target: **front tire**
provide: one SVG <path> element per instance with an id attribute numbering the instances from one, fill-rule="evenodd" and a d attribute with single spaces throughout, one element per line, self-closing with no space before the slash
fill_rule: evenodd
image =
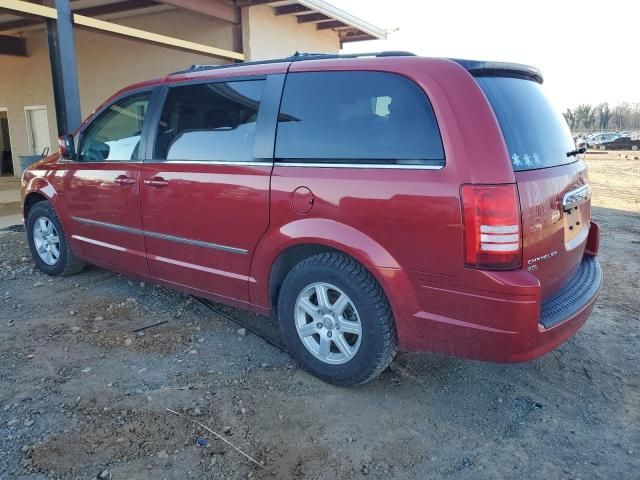
<path id="1" fill-rule="evenodd" d="M 390 364 L 397 350 L 395 324 L 389 303 L 382 289 L 374 277 L 360 264 L 350 257 L 337 252 L 319 254 L 302 261 L 289 272 L 282 286 L 278 304 L 278 313 L 282 337 L 293 356 L 306 370 L 325 381 L 337 385 L 352 385 L 364 383 L 374 378 Z"/>
<path id="2" fill-rule="evenodd" d="M 54 276 L 67 276 L 78 272 L 84 268 L 84 263 L 77 259 L 71 251 L 61 223 L 52 206 L 48 201 L 43 201 L 34 205 L 29 211 L 26 223 L 26 229 L 29 247 L 36 266 L 45 273 Z"/>

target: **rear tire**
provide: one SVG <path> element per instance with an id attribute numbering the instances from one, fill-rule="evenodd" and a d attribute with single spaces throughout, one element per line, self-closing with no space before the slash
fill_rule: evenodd
<path id="1" fill-rule="evenodd" d="M 637 145 L 632 145 L 631 148 L 632 151 L 637 151 L 639 148 L 639 146 Z"/>
<path id="2" fill-rule="evenodd" d="M 26 230 L 29 247 L 36 266 L 46 274 L 54 276 L 67 276 L 79 272 L 84 268 L 85 264 L 76 258 L 71 251 L 61 223 L 52 206 L 48 201 L 43 201 L 34 205 L 29 211 L 26 223 Z"/>
<path id="3" fill-rule="evenodd" d="M 324 381 L 337 385 L 354 385 L 364 383 L 374 378 L 390 364 L 397 350 L 395 324 L 389 303 L 382 289 L 374 277 L 360 264 L 346 255 L 337 252 L 319 254 L 306 259 L 293 268 L 284 280 L 278 302 L 278 313 L 282 337 L 293 356 L 306 370 Z"/>

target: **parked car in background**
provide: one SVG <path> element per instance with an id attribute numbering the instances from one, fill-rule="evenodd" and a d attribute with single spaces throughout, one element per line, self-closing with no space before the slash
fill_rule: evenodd
<path id="1" fill-rule="evenodd" d="M 598 260 L 599 228 L 591 219 L 590 187 L 586 169 L 564 119 L 546 97 L 539 69 L 508 63 L 415 57 L 407 54 L 387 53 L 366 56 L 298 55 L 286 59 L 227 66 L 200 66 L 124 89 L 105 102 L 75 133 L 61 138 L 61 151 L 31 166 L 22 176 L 22 197 L 29 246 L 37 267 L 52 276 L 78 273 L 86 262 L 277 318 L 286 347 L 305 368 L 326 381 L 342 385 L 363 383 L 375 377 L 391 362 L 397 350 L 428 350 L 488 361 L 513 362 L 531 360 L 561 345 L 585 323 L 593 308 L 603 278 Z"/>
<path id="2" fill-rule="evenodd" d="M 640 140 L 632 140 L 630 136 L 626 136 L 624 137 L 620 137 L 613 140 L 601 143 L 597 145 L 597 148 L 601 150 L 629 150 L 636 151 L 640 149 Z"/>
<path id="3" fill-rule="evenodd" d="M 592 137 L 587 139 L 587 148 L 596 148 L 603 143 L 614 141 L 618 136 L 614 133 L 603 133 L 601 134 L 597 134 Z"/>
<path id="4" fill-rule="evenodd" d="M 582 135 L 577 135 L 573 137 L 577 148 L 587 148 L 587 135 L 585 134 L 580 134 Z"/>

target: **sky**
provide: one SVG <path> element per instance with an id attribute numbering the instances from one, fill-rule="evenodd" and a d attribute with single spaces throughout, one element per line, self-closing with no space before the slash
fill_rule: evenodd
<path id="1" fill-rule="evenodd" d="M 640 0 L 408 0 L 330 0 L 331 3 L 375 25 L 393 31 L 385 41 L 357 42 L 345 45 L 344 53 L 389 50 L 407 50 L 417 54 L 427 56 L 509 61 L 530 64 L 542 69 L 546 91 L 558 109 L 572 108 L 581 103 L 601 103 L 640 102 Z"/>

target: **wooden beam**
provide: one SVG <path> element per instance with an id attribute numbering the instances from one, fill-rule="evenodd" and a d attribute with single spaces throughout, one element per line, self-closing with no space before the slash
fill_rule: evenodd
<path id="1" fill-rule="evenodd" d="M 237 7 L 248 7 L 252 6 L 269 4 L 277 1 L 279 0 L 235 0 L 234 3 Z"/>
<path id="2" fill-rule="evenodd" d="M 15 30 L 32 26 L 37 25 L 42 23 L 42 19 L 23 18 L 25 19 L 16 20 L 0 24 L 0 31 L 4 31 Z"/>
<path id="3" fill-rule="evenodd" d="M 232 26 L 233 50 L 237 52 L 244 52 L 243 36 L 242 31 L 242 24 L 240 23 Z"/>
<path id="4" fill-rule="evenodd" d="M 26 43 L 25 39 L 11 36 L 0 35 L 0 55 L 7 55 L 16 56 L 27 57 Z"/>
<path id="5" fill-rule="evenodd" d="M 331 20 L 331 17 L 329 17 L 321 13 L 311 13 L 313 14 L 309 14 L 297 16 L 297 19 L 298 23 L 302 23 L 317 22 L 327 20 Z"/>
<path id="6" fill-rule="evenodd" d="M 340 40 L 341 43 L 345 43 L 352 42 L 368 40 L 375 40 L 376 38 L 371 35 L 367 34 L 361 34 L 357 35 L 353 35 L 341 37 Z"/>
<path id="7" fill-rule="evenodd" d="M 74 25 L 80 27 L 147 43 L 188 52 L 220 58 L 243 61 L 245 57 L 242 53 L 234 52 L 219 48 L 179 39 L 109 22 L 74 13 L 73 18 Z M 1 8 L 15 15 L 33 15 L 49 19 L 58 20 L 56 9 L 35 4 L 21 0 L 2 0 Z"/>
<path id="8" fill-rule="evenodd" d="M 57 19 L 57 13 L 55 9 L 50 7 L 47 7 L 33 3 L 21 0 L 2 0 L 0 6 L 0 10 L 14 15 L 31 17 L 30 16 L 54 19 Z"/>
<path id="9" fill-rule="evenodd" d="M 388 36 L 386 31 L 360 19 L 357 17 L 334 6 L 330 2 L 319 0 L 296 0 L 296 3 L 298 3 L 308 7 L 314 11 L 325 15 L 334 20 L 339 20 L 359 30 L 364 34 L 366 33 L 379 39 L 384 39 Z"/>
<path id="10" fill-rule="evenodd" d="M 281 15 L 285 15 L 311 11 L 311 9 L 305 6 L 298 4 L 289 5 L 281 6 L 274 7 L 274 14 L 277 16 Z"/>
<path id="11" fill-rule="evenodd" d="M 339 21 L 328 21 L 324 22 L 321 22 L 316 25 L 317 30 L 322 30 L 340 28 L 349 27 L 348 25 L 343 22 Z"/>
<path id="12" fill-rule="evenodd" d="M 122 1 L 116 3 L 83 8 L 75 10 L 73 10 L 73 13 L 89 16 L 100 16 L 118 13 L 129 10 L 133 10 L 152 7 L 158 5 L 157 1 L 149 0 L 128 0 Z"/>
<path id="13" fill-rule="evenodd" d="M 158 0 L 162 3 L 171 5 L 176 7 L 223 20 L 236 24 L 240 24 L 240 13 L 238 8 L 215 0 Z"/>
<path id="14" fill-rule="evenodd" d="M 116 3 L 78 9 L 73 12 L 88 16 L 98 16 L 112 14 L 130 10 L 134 10 L 152 7 L 159 4 L 153 0 L 129 0 Z M 10 22 L 0 24 L 0 31 L 15 30 L 41 24 L 42 18 L 24 18 L 26 19 L 17 20 Z"/>
<path id="15" fill-rule="evenodd" d="M 243 61 L 245 58 L 244 54 L 230 51 L 189 41 L 137 29 L 81 15 L 74 14 L 74 24 L 79 27 L 94 30 L 113 35 L 141 41 L 147 43 L 171 48 L 193 53 L 227 59 Z"/>

